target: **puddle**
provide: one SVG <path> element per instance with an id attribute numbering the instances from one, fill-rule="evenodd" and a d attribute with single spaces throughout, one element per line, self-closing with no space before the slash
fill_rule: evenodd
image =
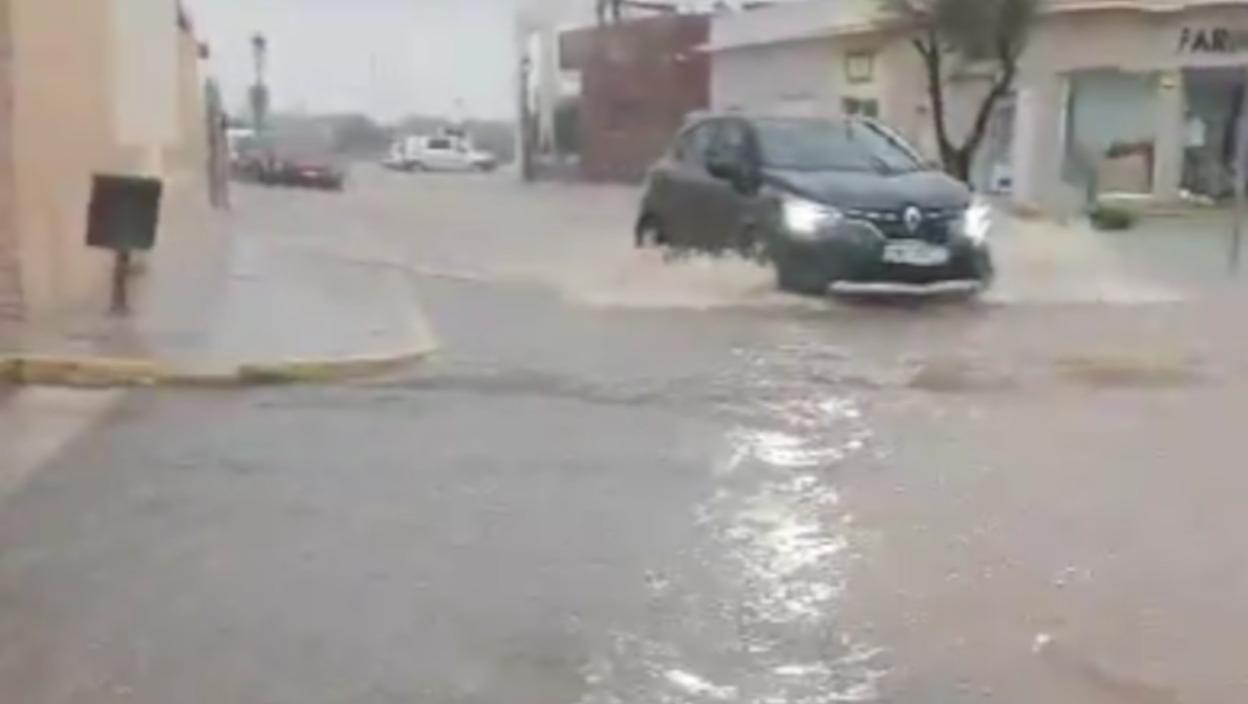
<path id="1" fill-rule="evenodd" d="M 920 363 L 913 373 L 907 385 L 913 389 L 935 393 L 964 393 L 1007 391 L 1019 389 L 1020 384 L 1019 380 L 1006 372 L 990 368 L 981 360 L 949 358 L 927 360 Z"/>
<path id="2" fill-rule="evenodd" d="M 1194 360 L 1172 357 L 1156 357 L 1121 355 L 1088 355 L 1065 356 L 1057 360 L 1056 368 L 1063 378 L 1081 385 L 1096 388 L 1151 388 L 1184 387 L 1203 383 L 1206 379 L 1206 374 Z"/>
<path id="3" fill-rule="evenodd" d="M 855 399 L 826 392 L 808 380 L 809 349 L 795 347 L 744 356 L 735 384 L 745 393 L 719 410 L 728 427 L 719 459 L 707 465 L 713 488 L 691 516 L 705 537 L 692 556 L 703 575 L 695 585 L 687 578 L 648 575 L 644 581 L 657 608 L 671 610 L 668 624 L 615 633 L 611 650 L 595 657 L 584 670 L 588 691 L 580 704 L 623 704 L 627 702 L 821 704 L 877 701 L 888 670 L 883 649 L 859 640 L 837 620 L 851 567 L 860 556 L 853 535 L 853 521 L 836 486 L 837 470 L 872 448 L 873 436 Z"/>

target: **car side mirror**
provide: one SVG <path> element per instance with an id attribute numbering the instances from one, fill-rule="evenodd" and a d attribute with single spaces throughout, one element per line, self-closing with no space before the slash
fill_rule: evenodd
<path id="1" fill-rule="evenodd" d="M 707 158 L 706 167 L 711 176 L 730 183 L 738 190 L 745 192 L 751 188 L 752 176 L 747 163 L 744 159 L 722 154 L 713 154 Z"/>

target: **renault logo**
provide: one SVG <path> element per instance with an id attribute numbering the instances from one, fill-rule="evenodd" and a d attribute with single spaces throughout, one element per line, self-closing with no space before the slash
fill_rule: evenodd
<path id="1" fill-rule="evenodd" d="M 903 221 L 908 231 L 912 234 L 917 233 L 923 222 L 923 213 L 918 207 L 914 206 L 907 207 L 903 214 Z"/>

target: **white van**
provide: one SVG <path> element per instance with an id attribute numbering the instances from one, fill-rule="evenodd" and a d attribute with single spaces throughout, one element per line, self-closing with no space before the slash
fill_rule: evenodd
<path id="1" fill-rule="evenodd" d="M 395 143 L 387 160 L 389 165 L 409 171 L 491 172 L 497 168 L 497 160 L 493 155 L 487 152 L 476 150 L 468 139 L 451 135 L 438 135 L 436 136 L 413 136 L 404 138 Z"/>

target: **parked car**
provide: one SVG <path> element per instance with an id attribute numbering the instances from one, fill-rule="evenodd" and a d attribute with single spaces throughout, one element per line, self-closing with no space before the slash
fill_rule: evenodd
<path id="1" fill-rule="evenodd" d="M 638 246 L 656 245 L 718 252 L 733 249 L 772 261 L 781 289 L 808 294 L 825 293 L 831 285 L 842 290 L 870 288 L 881 283 L 975 289 L 986 287 L 993 278 L 993 264 L 987 240 L 990 222 L 987 206 L 974 204 L 967 186 L 925 164 L 914 149 L 883 124 L 864 118 L 831 119 L 759 117 L 732 114 L 703 116 L 689 122 L 648 174 L 634 235 Z"/>
<path id="2" fill-rule="evenodd" d="M 332 160 L 327 158 L 299 157 L 279 157 L 274 158 L 261 172 L 258 179 L 261 184 L 314 188 L 323 190 L 340 191 L 345 188 L 346 175 L 344 170 Z"/>
<path id="3" fill-rule="evenodd" d="M 408 171 L 410 164 L 407 157 L 406 139 L 402 139 L 394 142 L 381 162 L 384 167 L 391 170 L 400 171 Z"/>
<path id="4" fill-rule="evenodd" d="M 497 167 L 497 159 L 490 153 L 476 149 L 467 138 L 449 134 L 429 137 L 420 136 L 407 138 L 396 144 L 387 160 L 393 167 L 411 171 L 493 172 Z"/>
<path id="5" fill-rule="evenodd" d="M 234 162 L 234 171 L 236 178 L 266 185 L 302 187 L 339 191 L 345 188 L 347 173 L 335 155 L 331 144 L 324 135 L 315 130 L 303 129 L 288 128 L 257 139 L 245 149 L 240 150 Z"/>

